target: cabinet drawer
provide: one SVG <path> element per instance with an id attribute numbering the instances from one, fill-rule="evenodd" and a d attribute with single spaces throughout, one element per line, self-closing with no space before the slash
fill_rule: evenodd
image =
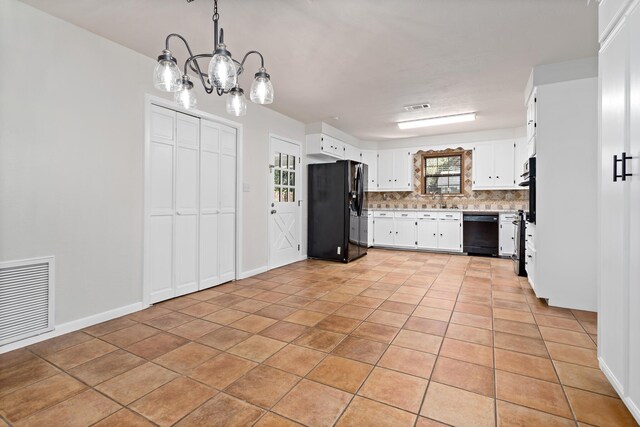
<path id="1" fill-rule="evenodd" d="M 438 215 L 438 213 L 436 212 L 418 212 L 417 214 L 417 218 L 424 218 L 433 219 L 437 219 Z"/>
<path id="2" fill-rule="evenodd" d="M 438 214 L 438 218 L 442 220 L 458 220 L 458 221 L 462 219 L 462 214 L 459 212 L 441 212 L 439 213 Z"/>
<path id="3" fill-rule="evenodd" d="M 531 246 L 534 250 L 536 246 L 535 243 L 535 237 L 536 235 L 535 230 L 535 226 L 527 222 L 527 226 L 525 232 L 525 241 L 527 246 Z"/>
<path id="4" fill-rule="evenodd" d="M 416 219 L 417 217 L 417 213 L 415 212 L 394 212 L 394 214 L 395 218 L 406 219 Z"/>
<path id="5" fill-rule="evenodd" d="M 500 214 L 500 221 L 503 222 L 512 222 L 518 218 L 517 214 L 508 213 L 506 214 Z"/>
<path id="6" fill-rule="evenodd" d="M 393 212 L 391 211 L 375 211 L 373 214 L 374 218 L 387 218 L 385 217 L 393 218 Z"/>

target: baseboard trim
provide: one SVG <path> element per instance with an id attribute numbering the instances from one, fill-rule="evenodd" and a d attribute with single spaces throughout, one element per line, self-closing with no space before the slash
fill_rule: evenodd
<path id="1" fill-rule="evenodd" d="M 269 270 L 268 266 L 263 266 L 258 268 L 246 271 L 240 273 L 238 279 L 243 279 L 263 273 Z"/>
<path id="2" fill-rule="evenodd" d="M 634 401 L 624 392 L 624 388 L 620 382 L 612 372 L 609 368 L 604 360 L 600 356 L 598 357 L 599 365 L 601 370 L 604 374 L 627 407 L 637 422 L 640 424 L 640 409 Z"/>
<path id="3" fill-rule="evenodd" d="M 605 375 L 617 393 L 621 396 L 625 396 L 624 389 L 621 382 L 620 382 L 609 368 L 605 361 L 598 355 L 598 360 L 600 369 Z"/>
<path id="4" fill-rule="evenodd" d="M 47 332 L 33 337 L 10 343 L 0 347 L 0 354 L 4 353 L 24 347 L 49 339 L 68 333 L 73 332 L 100 323 L 138 311 L 146 308 L 142 302 L 138 302 L 129 305 L 110 310 L 62 324 L 56 326 L 53 331 Z"/>

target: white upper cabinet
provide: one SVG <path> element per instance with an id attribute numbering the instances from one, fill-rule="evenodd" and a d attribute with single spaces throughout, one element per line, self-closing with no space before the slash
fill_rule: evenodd
<path id="1" fill-rule="evenodd" d="M 493 166 L 494 162 L 493 157 L 493 144 L 482 144 L 473 148 L 472 162 L 473 162 L 473 189 L 484 188 L 491 188 L 493 184 L 492 180 L 494 175 Z"/>
<path id="2" fill-rule="evenodd" d="M 345 143 L 344 146 L 344 159 L 346 160 L 350 160 L 360 162 L 362 161 L 362 151 L 357 147 Z"/>
<path id="3" fill-rule="evenodd" d="M 391 190 L 393 187 L 393 182 L 394 178 L 393 173 L 393 151 L 382 151 L 377 154 L 378 184 L 378 190 Z"/>
<path id="4" fill-rule="evenodd" d="M 345 143 L 335 138 L 325 134 L 311 134 L 306 136 L 307 144 L 307 153 L 309 156 L 322 157 L 326 158 L 327 157 L 339 159 L 345 159 Z"/>
<path id="5" fill-rule="evenodd" d="M 366 191 L 377 191 L 378 187 L 378 165 L 377 152 L 372 150 L 362 150 L 362 162 L 368 166 L 367 175 L 367 185 L 365 188 Z"/>
<path id="6" fill-rule="evenodd" d="M 517 187 L 515 176 L 515 163 L 516 143 L 513 141 L 497 141 L 493 142 L 479 144 L 473 148 L 473 182 L 472 186 L 474 190 L 491 189 L 512 189 Z"/>
<path id="7" fill-rule="evenodd" d="M 377 189 L 381 191 L 411 191 L 412 187 L 411 183 L 412 179 L 412 157 L 410 151 L 404 149 L 400 150 L 387 150 L 378 152 L 378 185 Z"/>

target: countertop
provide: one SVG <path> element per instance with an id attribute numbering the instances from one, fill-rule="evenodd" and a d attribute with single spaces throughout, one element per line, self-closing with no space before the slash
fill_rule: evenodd
<path id="1" fill-rule="evenodd" d="M 485 210 L 474 208 L 463 209 L 455 208 L 426 208 L 422 209 L 412 208 L 367 208 L 368 211 L 399 211 L 422 212 L 426 211 L 447 212 L 479 213 L 489 214 L 494 213 L 517 213 L 517 210 L 513 209 L 493 209 Z"/>

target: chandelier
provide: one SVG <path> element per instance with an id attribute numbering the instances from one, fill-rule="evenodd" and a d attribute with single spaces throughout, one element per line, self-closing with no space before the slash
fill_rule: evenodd
<path id="1" fill-rule="evenodd" d="M 257 51 L 248 51 L 240 62 L 234 59 L 224 43 L 224 31 L 219 26 L 218 1 L 214 0 L 214 11 L 212 19 L 214 26 L 214 49 L 212 53 L 194 55 L 186 39 L 178 34 L 172 33 L 166 37 L 165 48 L 159 58 L 152 77 L 155 88 L 167 92 L 174 92 L 174 100 L 185 109 L 194 108 L 197 104 L 189 71 L 193 72 L 200 81 L 208 95 L 214 92 L 219 96 L 226 95 L 226 109 L 228 113 L 237 116 L 245 116 L 247 107 L 243 89 L 239 85 L 239 75 L 243 72 L 246 59 L 252 54 L 258 55 L 260 59 L 260 67 L 255 74 L 251 87 L 250 96 L 251 101 L 258 104 L 269 104 L 273 102 L 273 87 L 268 74 L 264 66 L 264 59 L 261 53 Z M 169 49 L 170 39 L 177 38 L 183 42 L 190 56 L 185 61 L 182 74 L 178 67 L 176 59 Z M 202 72 L 198 59 L 210 58 L 207 73 Z M 189 4 L 195 0 L 186 0 Z"/>

